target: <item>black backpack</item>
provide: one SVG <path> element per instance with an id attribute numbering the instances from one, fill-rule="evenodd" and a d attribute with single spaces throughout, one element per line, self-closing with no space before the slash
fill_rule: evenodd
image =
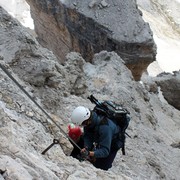
<path id="1" fill-rule="evenodd" d="M 90 95 L 88 98 L 90 101 L 96 105 L 93 110 L 94 111 L 98 114 L 99 114 L 103 115 L 111 120 L 120 127 L 121 131 L 120 131 L 115 143 L 113 144 L 116 144 L 117 148 L 122 148 L 122 152 L 124 156 L 125 154 L 125 141 L 126 135 L 130 136 L 125 132 L 129 124 L 130 120 L 130 114 L 128 110 L 122 107 L 123 106 L 115 103 L 116 102 L 108 101 L 103 101 L 101 102 L 96 99 L 93 95 Z"/>

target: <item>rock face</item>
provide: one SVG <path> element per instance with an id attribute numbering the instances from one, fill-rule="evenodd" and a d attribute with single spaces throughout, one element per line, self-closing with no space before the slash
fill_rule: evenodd
<path id="1" fill-rule="evenodd" d="M 180 110 L 180 71 L 178 72 L 174 72 L 174 74 L 167 73 L 163 73 L 157 76 L 156 81 L 156 82 L 161 88 L 161 90 L 165 98 L 168 102 L 170 104 L 179 110 Z"/>
<path id="2" fill-rule="evenodd" d="M 180 1 L 178 0 L 165 0 L 167 1 L 161 0 L 156 1 L 152 0 L 137 0 L 139 7 L 143 13 L 143 19 L 150 24 L 150 26 L 153 32 L 153 36 L 156 44 L 157 46 L 157 52 L 156 61 L 151 64 L 148 68 L 149 75 L 153 76 L 157 76 L 160 73 L 164 72 L 168 72 L 173 73 L 173 71 L 179 71 L 180 67 L 180 63 L 179 59 L 180 55 L 180 15 L 179 11 L 180 7 Z"/>
<path id="3" fill-rule="evenodd" d="M 8 64 L 21 80 L 42 91 L 41 92 L 36 90 L 30 89 L 35 93 L 43 99 L 43 104 L 47 107 L 54 111 L 60 108 L 57 103 L 57 99 L 60 103 L 60 96 L 64 95 L 83 93 L 87 87 L 84 82 L 84 74 L 82 68 L 85 62 L 79 54 L 73 56 L 69 63 L 69 56 L 66 57 L 66 62 L 63 66 L 58 63 L 56 57 L 48 50 L 41 47 L 33 36 L 27 32 L 25 28 L 21 27 L 18 21 L 12 20 L 11 16 L 6 13 L 1 8 L 1 17 L 2 21 L 1 24 L 0 39 L 1 59 Z M 72 65 L 76 69 L 71 70 Z M 45 91 L 42 88 L 46 86 L 47 87 Z M 57 88 L 60 91 L 55 92 Z M 73 77 L 69 76 L 73 74 Z M 3 45 L 6 44 L 6 46 Z"/>
<path id="4" fill-rule="evenodd" d="M 148 91 L 141 83 L 134 81 L 133 77 L 129 69 L 125 65 L 123 60 L 114 52 L 102 51 L 94 55 L 92 63 L 86 62 L 79 53 L 72 52 L 67 54 L 65 64 L 61 65 L 53 53 L 46 49 L 41 47 L 35 39 L 20 24 L 0 8 L 0 63 L 5 65 L 8 70 L 31 96 L 46 110 L 53 120 L 66 132 L 72 110 L 79 105 L 84 105 L 91 109 L 95 106 L 87 100 L 87 95 L 93 94 L 100 100 L 113 100 L 124 105 L 131 113 L 131 122 L 126 132 L 133 138 L 126 138 L 126 156 L 122 156 L 121 151 L 118 152 L 112 168 L 106 172 L 93 167 L 90 163 L 86 161 L 80 162 L 72 157 L 68 156 L 71 147 L 69 142 L 53 122 L 36 106 L 31 101 L 7 76 L 0 67 L 0 179 L 24 180 L 40 179 L 47 180 L 51 179 L 56 180 L 66 179 L 70 180 L 79 179 L 105 180 L 119 179 L 126 180 L 163 179 L 167 180 L 172 179 L 179 179 L 180 175 L 179 169 L 180 165 L 179 159 L 180 155 L 179 145 L 180 139 L 180 121 L 179 123 L 180 112 L 168 104 L 167 101 L 161 101 L 156 86 L 152 83 Z M 40 153 L 52 143 L 53 138 L 59 139 L 60 143 L 51 148 L 44 156 Z"/>
<path id="5" fill-rule="evenodd" d="M 100 52 L 101 50 L 114 51 L 121 56 L 132 73 L 136 81 L 140 79 L 142 72 L 144 72 L 149 64 L 155 60 L 156 51 L 156 47 L 153 40 L 152 33 L 149 27 L 149 25 L 142 20 L 141 13 L 138 9 L 135 1 L 128 0 L 124 1 L 115 0 L 115 1 L 104 1 L 95 0 L 81 1 L 65 0 L 67 1 L 57 0 L 52 1 L 44 0 L 27 0 L 31 8 L 31 14 L 35 24 L 35 30 L 38 36 L 39 42 L 45 47 L 47 47 L 52 50 L 61 62 L 64 62 L 66 54 L 71 51 L 75 51 L 80 52 L 85 60 L 91 62 L 94 54 Z"/>

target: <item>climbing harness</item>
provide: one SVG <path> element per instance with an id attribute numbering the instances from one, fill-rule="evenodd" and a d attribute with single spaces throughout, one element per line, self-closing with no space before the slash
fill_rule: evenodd
<path id="1" fill-rule="evenodd" d="M 44 109 L 32 98 L 29 94 L 18 82 L 10 73 L 5 67 L 5 66 L 0 63 L 0 67 L 11 80 L 26 94 L 31 100 L 32 102 L 33 100 L 33 104 L 34 102 L 48 118 L 58 127 L 63 135 L 67 138 L 80 150 L 81 150 L 81 149 L 73 139 L 69 137 L 63 129 L 56 123 Z M 54 139 L 52 144 L 45 149 L 42 153 L 43 154 L 45 154 L 54 144 L 58 144 L 59 142 L 58 140 Z"/>

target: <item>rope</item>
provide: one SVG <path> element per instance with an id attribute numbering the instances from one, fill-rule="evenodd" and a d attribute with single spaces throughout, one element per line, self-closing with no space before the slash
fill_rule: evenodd
<path id="1" fill-rule="evenodd" d="M 56 123 L 44 109 L 32 98 L 29 94 L 18 82 L 9 72 L 5 67 L 5 66 L 0 63 L 0 67 L 11 80 L 25 93 L 31 100 L 32 101 L 37 105 L 35 106 L 39 106 L 38 107 L 51 121 L 59 128 L 63 135 L 67 138 L 80 150 L 81 150 L 81 149 L 73 139 L 69 137 L 63 129 Z"/>

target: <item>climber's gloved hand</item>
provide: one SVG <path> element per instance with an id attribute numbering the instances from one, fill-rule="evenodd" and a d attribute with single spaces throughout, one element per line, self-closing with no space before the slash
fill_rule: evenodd
<path id="1" fill-rule="evenodd" d="M 90 158 L 89 157 L 90 152 L 85 148 L 84 147 L 81 151 L 81 158 L 86 159 Z"/>

